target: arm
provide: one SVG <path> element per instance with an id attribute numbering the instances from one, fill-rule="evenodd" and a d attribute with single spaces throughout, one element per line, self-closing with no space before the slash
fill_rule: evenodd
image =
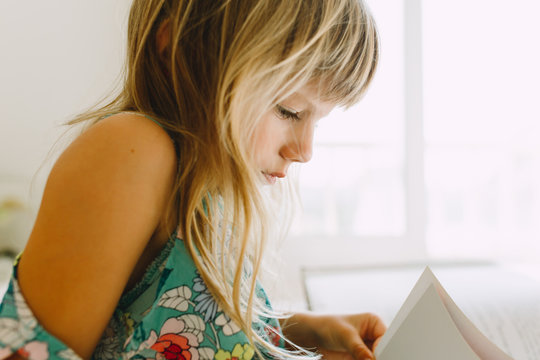
<path id="1" fill-rule="evenodd" d="M 101 121 L 77 138 L 60 157 L 50 174 L 36 221 L 18 268 L 18 277 L 22 292 L 35 315 L 46 330 L 57 337 L 85 359 L 90 357 L 115 308 L 132 271 L 158 224 L 172 187 L 176 165 L 174 148 L 168 136 L 160 127 L 139 115 L 121 114 Z"/>
<path id="2" fill-rule="evenodd" d="M 315 349 L 323 355 L 324 359 L 373 359 L 372 352 L 380 340 L 385 331 L 386 327 L 378 317 L 369 313 L 354 315 L 318 315 L 310 313 L 299 313 L 281 321 L 284 335 L 294 343 L 308 349 Z"/>

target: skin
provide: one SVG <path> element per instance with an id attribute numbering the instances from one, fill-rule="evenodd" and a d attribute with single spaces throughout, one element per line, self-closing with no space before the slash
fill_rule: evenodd
<path id="1" fill-rule="evenodd" d="M 289 318 L 281 321 L 284 335 L 296 344 L 308 349 L 315 350 L 322 355 L 323 359 L 336 360 L 353 360 L 374 359 L 373 351 L 380 341 L 386 330 L 386 326 L 377 316 L 369 313 L 346 315 L 321 315 L 310 313 L 299 313 L 293 315 Z"/>

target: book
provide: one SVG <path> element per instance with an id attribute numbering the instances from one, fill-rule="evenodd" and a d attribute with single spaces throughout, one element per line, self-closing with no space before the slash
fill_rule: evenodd
<path id="1" fill-rule="evenodd" d="M 497 262 L 435 262 L 429 265 L 438 280 L 433 284 L 443 283 L 445 292 L 481 333 L 507 355 L 516 360 L 540 360 L 540 263 L 498 263 Z M 350 314 L 370 312 L 378 315 L 387 326 L 394 327 L 393 322 L 417 282 L 426 268 L 426 264 L 406 263 L 406 264 L 366 266 L 353 268 L 337 267 L 332 268 L 318 267 L 303 269 L 303 275 L 308 309 L 319 313 Z M 404 356 L 411 350 L 408 349 L 396 359 L 404 360 L 416 358 Z M 419 330 L 415 329 L 411 333 L 419 335 Z M 375 351 L 380 354 L 382 348 Z"/>
<path id="2" fill-rule="evenodd" d="M 487 338 L 460 309 L 451 298 L 430 269 L 426 267 L 416 284 L 396 315 L 375 350 L 377 360 L 475 360 L 511 360 L 512 358 L 504 352 Z"/>

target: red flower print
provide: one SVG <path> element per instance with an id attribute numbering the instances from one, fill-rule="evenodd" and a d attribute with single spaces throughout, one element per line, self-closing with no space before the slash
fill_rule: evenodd
<path id="1" fill-rule="evenodd" d="M 28 343 L 23 347 L 18 349 L 17 354 L 21 357 L 26 359 L 45 360 L 49 359 L 48 345 L 44 342 L 38 341 L 33 341 Z"/>
<path id="2" fill-rule="evenodd" d="M 22 357 L 22 358 L 27 359 L 28 359 L 30 354 L 28 354 L 30 353 L 23 348 L 20 348 L 16 353 Z"/>
<path id="3" fill-rule="evenodd" d="M 139 346 L 138 353 L 149 348 L 156 351 L 155 360 L 200 360 L 199 347 L 204 338 L 204 330 L 205 322 L 198 316 L 189 314 L 178 317 L 169 318 L 163 325 L 160 331 L 159 338 L 155 331 L 151 330 L 148 339 Z M 205 355 L 209 355 L 208 348 L 202 348 Z M 211 357 L 206 356 L 205 358 L 213 358 L 213 352 Z"/>
<path id="4" fill-rule="evenodd" d="M 274 346 L 279 347 L 280 345 L 280 338 L 281 340 L 280 332 L 279 328 L 272 326 L 267 326 L 269 327 L 265 327 L 265 331 L 269 340 Z"/>
<path id="5" fill-rule="evenodd" d="M 151 346 L 151 349 L 155 350 L 159 353 L 163 355 L 166 360 L 192 360 L 192 353 L 189 351 L 191 347 L 187 338 L 181 335 L 168 333 L 170 334 L 165 334 L 159 337 L 154 345 Z"/>

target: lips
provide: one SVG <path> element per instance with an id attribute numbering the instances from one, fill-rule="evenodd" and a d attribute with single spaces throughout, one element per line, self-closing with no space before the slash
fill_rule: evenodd
<path id="1" fill-rule="evenodd" d="M 277 180 L 277 178 L 282 178 L 286 176 L 284 173 L 279 172 L 269 173 L 263 172 L 263 174 L 265 178 L 269 184 L 275 184 L 275 183 Z"/>

